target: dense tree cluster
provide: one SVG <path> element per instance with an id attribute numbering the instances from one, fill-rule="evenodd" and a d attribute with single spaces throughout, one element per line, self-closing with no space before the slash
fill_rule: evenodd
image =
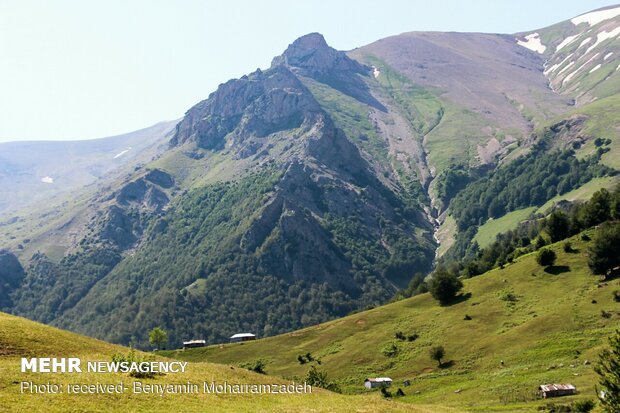
<path id="1" fill-rule="evenodd" d="M 459 231 L 465 231 L 469 228 L 481 225 L 489 218 L 498 218 L 511 211 L 531 206 L 538 206 L 557 195 L 561 195 L 586 183 L 593 178 L 613 173 L 611 169 L 598 164 L 598 158 L 593 157 L 582 160 L 577 159 L 572 151 L 560 151 L 541 153 L 535 150 L 531 154 L 515 160 L 506 166 L 498 169 L 492 174 L 471 184 L 454 198 L 451 203 L 451 213 L 457 223 Z"/>
<path id="2" fill-rule="evenodd" d="M 557 208 L 546 217 L 535 217 L 519 225 L 516 229 L 497 235 L 496 241 L 481 250 L 475 244 L 470 250 L 466 257 L 457 264 L 452 263 L 448 268 L 457 268 L 456 272 L 468 276 L 478 275 L 496 266 L 501 266 L 523 254 L 538 250 L 545 246 L 548 240 L 552 242 L 557 242 L 591 227 L 620 218 L 618 207 L 620 203 L 620 186 L 612 192 L 602 189 L 593 194 L 589 201 L 565 206 L 565 211 Z M 590 254 L 590 266 L 594 273 L 603 273 L 620 264 L 615 257 L 620 256 L 617 239 L 619 223 L 609 223 L 601 226 L 597 234 L 595 243 Z M 569 252 L 573 248 L 569 246 Z"/>

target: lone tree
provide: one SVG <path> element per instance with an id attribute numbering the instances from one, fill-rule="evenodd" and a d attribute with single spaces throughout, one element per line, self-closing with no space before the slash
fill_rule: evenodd
<path id="1" fill-rule="evenodd" d="M 536 257 L 536 260 L 539 265 L 547 267 L 550 266 L 554 265 L 554 264 L 556 260 L 556 255 L 554 251 L 550 249 L 546 248 L 542 248 L 538 253 Z"/>
<path id="2" fill-rule="evenodd" d="M 442 366 L 441 359 L 443 359 L 445 355 L 445 351 L 443 347 L 444 346 L 436 346 L 431 348 L 429 353 L 431 359 L 437 361 L 439 366 L 441 367 Z"/>
<path id="3" fill-rule="evenodd" d="M 457 294 L 463 287 L 462 282 L 458 279 L 456 275 L 450 273 L 442 267 L 437 269 L 428 283 L 428 288 L 432 296 L 442 304 L 450 303 L 455 298 Z"/>
<path id="4" fill-rule="evenodd" d="M 612 269 L 620 265 L 620 223 L 605 223 L 598 229 L 593 243 L 589 251 L 589 255 L 588 266 L 595 275 L 603 275 L 607 276 Z"/>
<path id="5" fill-rule="evenodd" d="M 159 327 L 154 327 L 149 333 L 149 342 L 158 349 L 163 348 L 168 341 L 168 337 L 166 331 Z"/>
<path id="6" fill-rule="evenodd" d="M 599 362 L 594 368 L 595 372 L 600 376 L 599 381 L 601 388 L 597 388 L 597 392 L 599 397 L 600 402 L 604 410 L 609 413 L 620 413 L 620 331 L 618 329 L 609 339 L 610 348 L 603 351 L 599 356 Z"/>

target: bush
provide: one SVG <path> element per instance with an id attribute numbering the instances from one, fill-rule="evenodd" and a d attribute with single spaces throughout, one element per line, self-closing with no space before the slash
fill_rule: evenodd
<path id="1" fill-rule="evenodd" d="M 457 294 L 463 287 L 462 282 L 458 279 L 456 275 L 452 274 L 441 268 L 438 268 L 428 283 L 429 290 L 432 296 L 442 304 L 450 303 L 455 298 Z"/>
<path id="2" fill-rule="evenodd" d="M 571 253 L 575 252 L 570 241 L 565 241 L 563 245 L 563 251 L 567 253 Z"/>
<path id="3" fill-rule="evenodd" d="M 382 353 L 387 357 L 394 357 L 398 354 L 399 350 L 397 346 L 394 344 L 392 344 L 387 346 L 382 349 Z"/>
<path id="4" fill-rule="evenodd" d="M 384 398 L 392 398 L 392 396 L 391 392 L 386 389 L 385 387 L 381 387 L 381 393 Z"/>
<path id="5" fill-rule="evenodd" d="M 341 390 L 337 384 L 333 382 L 329 381 L 327 373 L 323 372 L 319 370 L 314 366 L 312 366 L 305 377 L 305 381 L 308 385 L 322 388 L 339 393 Z"/>
<path id="6" fill-rule="evenodd" d="M 550 249 L 546 248 L 540 249 L 536 257 L 536 260 L 539 265 L 547 267 L 550 266 L 554 265 L 554 264 L 556 260 L 556 255 L 554 251 Z"/>
<path id="7" fill-rule="evenodd" d="M 582 401 L 578 401 L 573 403 L 573 406 L 576 412 L 585 413 L 587 413 L 594 409 L 595 405 L 595 402 L 591 400 L 584 400 Z"/>
<path id="8" fill-rule="evenodd" d="M 242 367 L 260 374 L 266 374 L 265 368 L 266 364 L 262 359 L 258 359 L 253 363 L 245 363 L 240 366 Z"/>
<path id="9" fill-rule="evenodd" d="M 435 346 L 430 349 L 429 354 L 431 359 L 438 362 L 439 366 L 443 365 L 442 364 L 441 361 L 444 357 L 445 355 L 445 351 L 443 347 L 444 346 Z"/>

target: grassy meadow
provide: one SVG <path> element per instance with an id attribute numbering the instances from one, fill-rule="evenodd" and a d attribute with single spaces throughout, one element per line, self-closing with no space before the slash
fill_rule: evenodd
<path id="1" fill-rule="evenodd" d="M 570 240 L 576 253 L 565 253 L 560 243 L 552 246 L 558 256 L 555 266 L 545 269 L 537 265 L 533 253 L 522 257 L 512 264 L 466 281 L 462 301 L 441 308 L 428 293 L 291 333 L 241 344 L 222 344 L 199 349 L 160 352 L 162 355 L 194 362 L 206 361 L 235 365 L 263 359 L 267 374 L 288 378 L 304 377 L 310 365 L 315 365 L 340 385 L 345 393 L 367 394 L 362 385 L 366 377 L 388 376 L 394 379 L 393 392 L 400 387 L 406 394 L 399 401 L 420 405 L 439 404 L 463 411 L 535 411 L 546 402 L 535 397 L 536 386 L 546 383 L 571 383 L 578 387 L 579 395 L 553 400 L 559 404 L 584 399 L 595 399 L 596 376 L 592 367 L 611 332 L 620 327 L 620 304 L 613 300 L 612 292 L 620 289 L 620 280 L 605 282 L 590 274 L 586 261 L 587 242 L 576 236 Z M 429 358 L 429 348 L 437 345 L 445 346 L 446 354 L 441 367 Z M 297 356 L 309 353 L 322 363 L 300 363 Z M 415 341 L 399 340 L 395 334 L 418 335 Z M 403 380 L 411 380 L 411 386 L 404 387 Z"/>

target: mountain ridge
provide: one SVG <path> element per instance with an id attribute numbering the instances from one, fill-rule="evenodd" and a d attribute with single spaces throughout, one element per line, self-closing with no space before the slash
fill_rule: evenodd
<path id="1" fill-rule="evenodd" d="M 19 287 L 12 286 L 10 311 L 116 342 L 146 345 L 139 330 L 162 324 L 181 342 L 183 336 L 203 336 L 214 343 L 241 329 L 269 336 L 384 303 L 417 272 L 428 273 L 434 265 L 438 229 L 451 218 L 450 203 L 460 191 L 485 177 L 492 181 L 512 160 L 566 150 L 569 158 L 583 157 L 611 166 L 618 149 L 617 117 L 594 107 L 599 102 L 573 102 L 574 97 L 552 91 L 544 74 L 545 56 L 520 45 L 520 35 L 425 33 L 396 35 L 348 52 L 336 51 L 316 32 L 292 42 L 270 67 L 224 83 L 206 99 L 194 105 L 176 125 L 166 149 L 157 152 L 150 161 L 102 182 L 97 188 L 57 208 L 52 218 L 36 211 L 29 220 L 6 221 L 4 242 L 22 261 L 26 273 Z M 574 188 L 558 189 L 555 182 L 532 202 L 541 204 Z M 463 244 L 476 234 L 458 234 L 456 224 L 449 236 Z M 509 213 L 524 205 L 506 202 L 501 213 Z M 563 169 L 556 177 L 558 183 L 571 172 Z M 596 138 L 609 139 L 610 143 L 596 146 Z"/>

